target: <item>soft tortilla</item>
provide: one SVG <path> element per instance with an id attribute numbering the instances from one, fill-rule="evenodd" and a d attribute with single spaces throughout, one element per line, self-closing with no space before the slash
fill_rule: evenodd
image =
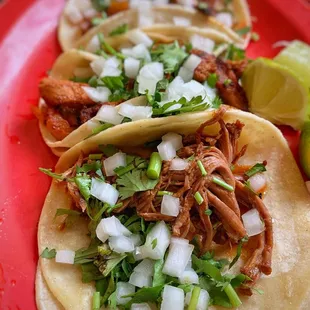
<path id="1" fill-rule="evenodd" d="M 231 43 L 232 41 L 224 34 L 216 30 L 208 28 L 200 29 L 193 27 L 170 26 L 164 25 L 154 25 L 154 26 L 141 29 L 155 41 L 163 39 L 176 40 L 180 39 L 185 41 L 190 39 L 193 34 L 198 34 L 204 37 L 212 39 L 219 44 L 224 43 L 221 48 L 225 48 L 226 43 Z M 73 77 L 76 69 L 83 68 L 91 69 L 89 65 L 91 61 L 99 58 L 99 56 L 83 51 L 74 49 L 60 55 L 55 62 L 49 76 L 59 79 L 68 79 Z M 91 122 L 85 123 L 75 130 L 62 140 L 58 141 L 47 129 L 44 123 L 41 120 L 40 124 L 40 128 L 42 136 L 45 142 L 52 150 L 55 155 L 60 156 L 62 153 L 76 144 L 82 141 L 92 134 L 92 129 Z M 107 42 L 114 48 L 117 49 L 122 46 L 132 45 L 128 37 L 129 32 L 120 36 L 107 38 Z M 144 105 L 145 101 L 144 97 L 138 97 L 130 100 L 130 102 L 135 105 Z M 43 108 L 45 104 L 43 100 L 40 100 L 39 107 Z M 91 76 L 93 73 L 89 72 Z"/>
<path id="2" fill-rule="evenodd" d="M 60 19 L 58 30 L 58 39 L 63 50 L 66 51 L 72 48 L 81 46 L 81 42 L 89 41 L 96 33 L 102 32 L 106 36 L 108 36 L 112 30 L 121 25 L 127 23 L 130 29 L 140 27 L 139 22 L 139 13 L 137 9 L 132 9 L 120 12 L 112 16 L 105 20 L 99 25 L 90 29 L 89 31 L 83 34 L 79 26 L 71 23 L 68 19 L 65 13 L 68 7 L 74 5 L 78 7 L 77 0 L 69 0 Z M 248 41 L 241 37 L 233 30 L 227 27 L 212 17 L 208 17 L 204 14 L 192 8 L 186 8 L 179 5 L 169 4 L 171 5 L 157 6 L 152 8 L 149 13 L 153 19 L 154 24 L 174 24 L 173 17 L 179 17 L 186 18 L 191 21 L 191 25 L 200 28 L 212 28 L 220 31 L 232 39 L 235 44 L 241 47 L 247 47 Z M 251 27 L 251 21 L 249 9 L 246 0 L 233 0 L 233 9 L 235 21 L 237 25 L 242 25 L 242 27 Z"/>
<path id="3" fill-rule="evenodd" d="M 271 276 L 263 277 L 258 281 L 257 288 L 264 290 L 264 295 L 255 294 L 249 298 L 242 297 L 243 304 L 239 309 L 261 310 L 266 309 L 310 309 L 310 270 L 308 266 L 308 249 L 310 241 L 310 199 L 302 177 L 286 141 L 279 130 L 269 122 L 254 115 L 246 112 L 230 109 L 226 113 L 223 119 L 227 122 L 232 122 L 238 119 L 245 124 L 239 143 L 239 148 L 245 144 L 249 144 L 248 151 L 239 163 L 250 164 L 267 160 L 267 168 L 268 190 L 264 200 L 274 220 L 274 248 L 272 264 L 273 272 Z M 143 120 L 132 123 L 127 123 L 113 128 L 108 132 L 103 132 L 77 145 L 62 155 L 56 167 L 56 171 L 61 172 L 74 165 L 81 151 L 87 154 L 92 151 L 96 151 L 99 144 L 131 145 L 136 146 L 159 138 L 167 132 L 176 132 L 184 134 L 193 133 L 201 123 L 212 117 L 213 112 L 206 111 L 196 113 L 159 119 Z M 88 240 L 85 222 L 78 223 L 72 228 L 59 233 L 53 218 L 57 208 L 70 208 L 70 200 L 62 185 L 54 182 L 46 199 L 40 219 L 38 243 L 40 253 L 47 247 L 59 249 L 70 249 L 75 250 L 86 245 Z M 80 279 L 81 275 L 77 267 L 58 264 L 51 260 L 41 259 L 41 268 L 49 288 L 56 298 L 60 300 L 65 309 L 81 309 L 81 303 L 84 309 L 91 309 L 91 296 L 94 289 L 94 284 L 83 284 Z M 213 134 L 218 131 L 218 125 L 213 125 L 207 129 L 208 133 Z"/>

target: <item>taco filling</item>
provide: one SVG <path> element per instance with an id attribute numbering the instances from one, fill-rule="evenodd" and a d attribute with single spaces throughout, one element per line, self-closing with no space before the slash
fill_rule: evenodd
<path id="1" fill-rule="evenodd" d="M 93 299 L 93 308 L 108 304 L 112 308 L 119 306 L 129 309 L 144 305 L 145 309 L 150 309 L 148 303 L 155 304 L 162 309 L 206 309 L 208 305 L 218 305 L 226 307 L 238 307 L 241 303 L 239 294 L 251 295 L 261 274 L 270 275 L 273 244 L 272 219 L 261 197 L 267 189 L 264 173 L 267 163 L 256 163 L 246 166 L 238 165 L 238 161 L 246 153 L 247 145 L 238 150 L 238 140 L 244 125 L 238 120 L 233 123 L 226 123 L 221 119 L 226 110 L 222 108 L 217 111 L 212 119 L 202 124 L 195 134 L 184 136 L 174 133 L 165 134 L 160 141 L 154 141 L 136 148 L 99 145 L 100 152 L 85 156 L 83 152 L 74 166 L 62 174 L 57 174 L 45 169 L 41 169 L 65 187 L 73 202 L 70 209 L 58 209 L 56 216 L 65 215 L 65 220 L 59 229 L 66 229 L 66 225 L 74 225 L 74 219 L 81 216 L 87 218 L 91 242 L 88 249 L 81 249 L 75 252 L 70 250 L 44 249 L 41 258 L 56 258 L 56 262 L 81 265 L 83 282 L 96 281 L 96 292 Z M 206 135 L 203 129 L 218 122 L 221 130 L 214 136 Z"/>
<path id="2" fill-rule="evenodd" d="M 81 125 L 86 123 L 93 128 L 91 133 L 95 134 L 110 127 L 125 122 L 156 117 L 160 117 L 217 108 L 223 103 L 242 110 L 247 110 L 248 102 L 244 91 L 239 81 L 247 64 L 243 51 L 231 45 L 226 52 L 217 57 L 211 53 L 210 44 L 211 40 L 194 34 L 192 40 L 194 44 L 170 40 L 162 36 L 155 43 L 142 30 L 133 30 L 129 35 L 130 40 L 138 44 L 116 51 L 100 34 L 96 37 L 100 42 L 100 47 L 96 52 L 101 56 L 91 62 L 88 68 L 76 68 L 71 81 L 65 80 L 59 80 L 52 77 L 44 78 L 39 85 L 40 95 L 44 100 L 45 104 L 37 114 L 52 135 L 58 140 L 62 140 Z M 129 100 L 144 95 L 138 106 Z"/>

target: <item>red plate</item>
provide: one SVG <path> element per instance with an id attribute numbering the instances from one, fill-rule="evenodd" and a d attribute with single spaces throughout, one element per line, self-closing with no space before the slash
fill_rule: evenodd
<path id="1" fill-rule="evenodd" d="M 35 309 L 34 283 L 36 266 L 38 257 L 36 235 L 39 216 L 50 182 L 49 178 L 38 171 L 38 167 L 53 167 L 57 160 L 42 141 L 39 131 L 37 122 L 31 112 L 31 106 L 37 104 L 38 98 L 37 84 L 51 67 L 54 60 L 60 52 L 56 37 L 56 30 L 57 20 L 64 2 L 63 0 L 2 0 L 0 6 L 0 79 L 1 83 L 0 94 L 0 160 L 2 167 L 0 175 L 0 309 L 7 310 L 24 309 L 28 310 Z M 253 17 L 258 21 L 254 23 L 254 30 L 258 32 L 261 38 L 259 42 L 251 44 L 248 50 L 248 57 L 267 56 L 272 57 L 279 51 L 272 48 L 272 44 L 280 40 L 300 39 L 310 43 L 310 14 L 309 1 L 275 0 L 249 0 Z M 289 128 L 281 128 L 291 147 L 293 153 L 297 156 L 298 134 Z"/>

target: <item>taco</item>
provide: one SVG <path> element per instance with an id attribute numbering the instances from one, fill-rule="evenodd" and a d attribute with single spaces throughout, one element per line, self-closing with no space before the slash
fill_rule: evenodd
<path id="1" fill-rule="evenodd" d="M 73 147 L 60 158 L 54 173 L 48 170 L 42 170 L 55 178 L 45 201 L 38 228 L 39 263 L 48 288 L 65 309 L 98 309 L 105 305 L 127 309 L 168 309 L 206 309 L 209 303 L 216 309 L 221 306 L 242 309 L 306 309 L 310 306 L 308 256 L 306 251 L 310 238 L 308 223 L 309 196 L 298 168 L 286 142 L 279 130 L 269 122 L 249 113 L 224 107 L 216 112 L 205 111 L 187 115 L 171 116 L 164 119 L 141 120 L 134 123 L 128 123 L 99 134 Z M 254 292 L 263 290 L 263 295 Z"/>
<path id="2" fill-rule="evenodd" d="M 250 14 L 245 0 L 236 0 L 226 5 L 225 4 L 219 5 L 221 3 L 226 1 L 219 1 L 214 5 L 200 5 L 201 12 L 189 7 L 183 7 L 179 5 L 167 5 L 150 7 L 151 2 L 147 1 L 137 2 L 134 8 L 127 10 L 126 2 L 118 1 L 112 2 L 113 6 L 118 5 L 127 11 L 120 12 L 108 18 L 104 19 L 93 18 L 89 13 L 97 14 L 94 8 L 90 8 L 84 3 L 80 10 L 77 9 L 80 5 L 77 0 L 69 0 L 61 17 L 58 30 L 58 38 L 61 46 L 64 51 L 81 46 L 81 42 L 83 42 L 99 32 L 103 32 L 105 36 L 113 36 L 124 33 L 130 29 L 150 26 L 154 24 L 168 24 L 186 26 L 195 26 L 201 28 L 213 28 L 223 33 L 233 40 L 236 45 L 245 48 L 248 42 L 248 38 L 251 28 Z M 96 26 L 92 26 L 91 20 L 94 20 Z M 89 16 L 90 20 L 84 15 Z M 144 6 L 148 3 L 148 7 Z M 206 12 L 209 17 L 206 17 Z"/>
<path id="3" fill-rule="evenodd" d="M 39 85 L 41 100 L 38 108 L 35 112 L 39 119 L 42 136 L 54 153 L 59 154 L 92 135 L 124 122 L 171 115 L 214 108 L 218 107 L 222 101 L 227 104 L 246 111 L 248 103 L 242 87 L 238 82 L 247 63 L 243 51 L 230 44 L 230 39 L 214 29 L 201 29 L 189 27 L 157 25 L 148 28 L 132 30 L 121 36 L 105 39 L 99 33 L 96 37 L 100 42 L 95 48 L 99 56 L 84 51 L 74 50 L 65 53 L 58 58 L 48 78 L 44 78 Z"/>

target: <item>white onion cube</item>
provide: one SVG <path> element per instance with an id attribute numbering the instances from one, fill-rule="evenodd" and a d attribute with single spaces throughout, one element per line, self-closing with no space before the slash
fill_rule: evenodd
<path id="1" fill-rule="evenodd" d="M 123 54 L 128 57 L 131 57 L 135 59 L 142 59 L 148 62 L 152 61 L 151 60 L 151 57 L 149 51 L 145 45 L 141 43 L 137 45 L 132 48 L 125 48 L 121 49 L 122 54 Z"/>
<path id="2" fill-rule="evenodd" d="M 90 191 L 91 195 L 103 202 L 105 202 L 111 205 L 111 206 L 115 205 L 117 201 L 119 196 L 119 192 L 111 185 L 107 183 L 98 180 L 94 178 L 92 178 L 91 189 Z"/>
<path id="3" fill-rule="evenodd" d="M 186 169 L 188 167 L 189 163 L 189 162 L 180 158 L 174 158 L 173 160 L 172 158 L 169 169 L 172 170 L 176 171 L 177 170 L 181 171 Z"/>
<path id="4" fill-rule="evenodd" d="M 264 231 L 265 229 L 264 225 L 261 219 L 257 210 L 253 208 L 242 215 L 242 218 L 244 226 L 249 237 L 257 235 Z"/>
<path id="5" fill-rule="evenodd" d="M 266 182 L 267 183 L 265 175 L 262 173 L 257 173 L 249 178 L 248 181 L 250 184 L 250 186 L 253 190 L 254 191 L 258 193 L 264 190 L 266 186 Z"/>
<path id="6" fill-rule="evenodd" d="M 107 158 L 103 161 L 103 163 L 105 171 L 106 176 L 113 176 L 117 174 L 113 170 L 119 167 L 124 167 L 127 165 L 126 160 L 126 154 L 121 152 L 117 152 L 119 153 L 115 153 L 114 155 Z"/>
<path id="7" fill-rule="evenodd" d="M 120 115 L 119 116 L 118 110 L 113 106 L 107 105 L 103 105 L 98 112 L 95 117 L 95 119 L 103 122 L 115 125 L 121 124 L 120 123 L 123 121 L 124 117 Z"/>
<path id="8" fill-rule="evenodd" d="M 196 306 L 196 310 L 206 310 L 208 307 L 210 297 L 208 292 L 206 290 L 202 289 L 200 291 L 199 299 L 198 297 L 198 302 Z"/>
<path id="9" fill-rule="evenodd" d="M 109 236 L 106 232 L 104 228 L 104 226 L 102 220 L 101 221 L 97 226 L 96 230 L 96 234 L 97 238 L 103 242 L 104 244 L 106 241 L 109 237 Z"/>
<path id="10" fill-rule="evenodd" d="M 195 48 L 196 48 L 207 53 L 212 53 L 213 49 L 214 49 L 215 43 L 214 41 L 208 38 L 206 38 L 196 34 L 194 34 L 191 38 L 191 43 L 194 49 Z"/>
<path id="11" fill-rule="evenodd" d="M 151 287 L 152 285 L 152 277 L 145 274 L 141 272 L 137 272 L 135 270 L 130 276 L 129 283 L 140 288 L 145 287 Z"/>
<path id="12" fill-rule="evenodd" d="M 117 77 L 121 75 L 122 71 L 120 69 L 110 66 L 105 66 L 100 76 L 101 77 Z"/>
<path id="13" fill-rule="evenodd" d="M 227 12 L 221 12 L 217 14 L 216 14 L 215 18 L 220 22 L 226 26 L 230 28 L 232 28 L 233 23 L 233 19 L 232 14 L 231 14 Z"/>
<path id="14" fill-rule="evenodd" d="M 55 261 L 58 263 L 70 264 L 74 264 L 75 252 L 76 251 L 66 250 L 58 250 L 56 254 Z"/>
<path id="15" fill-rule="evenodd" d="M 182 274 L 179 276 L 179 280 L 181 284 L 197 284 L 199 283 L 199 279 L 198 274 L 192 269 L 188 269 L 190 270 L 184 270 Z"/>
<path id="16" fill-rule="evenodd" d="M 194 54 L 191 54 L 186 60 L 182 66 L 193 72 L 198 67 L 202 60 L 200 57 Z"/>
<path id="17" fill-rule="evenodd" d="M 88 51 L 94 53 L 100 48 L 100 42 L 97 36 L 98 35 L 94 35 L 86 47 L 86 51 Z"/>
<path id="18" fill-rule="evenodd" d="M 109 238 L 109 245 L 111 249 L 115 252 L 120 253 L 132 252 L 134 249 L 134 245 L 132 240 L 125 236 L 122 235 L 118 236 L 113 236 Z"/>
<path id="19" fill-rule="evenodd" d="M 124 66 L 125 74 L 127 77 L 135 79 L 137 76 L 139 71 L 140 65 L 140 61 L 134 58 L 130 57 L 128 58 L 126 58 L 124 62 Z"/>
<path id="20" fill-rule="evenodd" d="M 161 214 L 167 215 L 170 216 L 174 216 L 174 217 L 178 216 L 178 215 L 180 211 L 180 203 L 179 198 L 171 196 L 172 195 L 164 195 L 161 204 Z"/>
<path id="21" fill-rule="evenodd" d="M 182 78 L 185 81 L 183 82 L 188 82 L 193 78 L 194 72 L 194 71 L 188 69 L 183 66 L 179 69 L 178 76 Z"/>
<path id="22" fill-rule="evenodd" d="M 157 147 L 159 153 L 162 160 L 170 160 L 176 157 L 176 150 L 172 143 L 169 141 L 162 141 Z"/>
<path id="23" fill-rule="evenodd" d="M 150 47 L 153 43 L 152 39 L 150 39 L 150 37 L 142 31 L 138 29 L 134 30 L 133 30 L 129 32 L 128 32 L 127 36 L 129 40 L 135 44 L 138 44 L 143 43 L 146 47 Z"/>
<path id="24" fill-rule="evenodd" d="M 142 240 L 140 235 L 138 234 L 131 234 L 129 237 L 132 241 L 136 247 L 141 245 L 142 244 Z"/>
<path id="25" fill-rule="evenodd" d="M 103 229 L 104 232 L 110 236 L 118 236 L 122 235 L 129 236 L 131 235 L 131 232 L 123 225 L 121 223 L 115 216 L 111 216 L 113 217 L 110 217 L 102 219 L 98 225 L 102 225 Z"/>
<path id="26" fill-rule="evenodd" d="M 170 132 L 172 133 L 168 133 L 163 136 L 162 135 L 162 140 L 165 141 L 170 141 L 176 150 L 178 150 L 183 147 L 183 139 L 181 135 L 176 133 Z"/>
<path id="27" fill-rule="evenodd" d="M 161 310 L 184 310 L 184 292 L 182 289 L 168 285 L 165 285 L 164 288 L 162 296 Z"/>
<path id="28" fill-rule="evenodd" d="M 106 62 L 104 58 L 102 57 L 99 58 L 94 60 L 90 63 L 90 66 L 95 74 L 98 76 L 100 76 L 103 70 L 105 62 Z"/>
<path id="29" fill-rule="evenodd" d="M 67 7 L 67 10 L 65 10 L 65 14 L 72 24 L 78 24 L 82 22 L 83 20 L 83 16 L 78 7 L 74 6 L 75 5 L 71 5 Z"/>
<path id="30" fill-rule="evenodd" d="M 137 265 L 134 269 L 135 272 L 139 272 L 145 275 L 149 276 L 153 276 L 154 271 L 154 267 L 155 261 L 150 259 L 145 259 Z"/>
<path id="31" fill-rule="evenodd" d="M 123 116 L 126 117 L 127 117 L 134 121 L 151 118 L 153 113 L 152 108 L 151 106 L 136 106 L 127 102 L 120 104 L 119 107 L 118 113 Z"/>
<path id="32" fill-rule="evenodd" d="M 189 244 L 189 240 L 184 238 L 175 237 L 171 237 L 170 244 L 176 244 L 183 245 L 185 246 Z"/>
<path id="33" fill-rule="evenodd" d="M 151 310 L 151 307 L 146 303 L 133 303 L 131 306 L 131 310 Z"/>
<path id="34" fill-rule="evenodd" d="M 125 282 L 118 282 L 116 285 L 116 301 L 117 305 L 124 305 L 129 302 L 129 301 L 133 298 L 129 297 L 124 298 L 123 296 L 131 295 L 131 294 L 135 293 L 135 288 L 132 284 Z"/>
<path id="35" fill-rule="evenodd" d="M 192 252 L 194 248 L 194 246 L 190 244 L 185 245 L 177 244 L 173 243 L 175 244 L 171 244 L 169 248 L 169 252 L 167 258 L 163 267 L 163 273 L 167 274 L 168 275 L 176 277 L 180 277 L 184 271 L 191 257 Z"/>
<path id="36" fill-rule="evenodd" d="M 111 94 L 111 92 L 108 88 L 104 87 L 99 87 L 95 88 L 87 86 L 82 86 L 83 90 L 85 91 L 89 98 L 93 100 L 95 102 L 108 102 L 108 99 Z"/>

